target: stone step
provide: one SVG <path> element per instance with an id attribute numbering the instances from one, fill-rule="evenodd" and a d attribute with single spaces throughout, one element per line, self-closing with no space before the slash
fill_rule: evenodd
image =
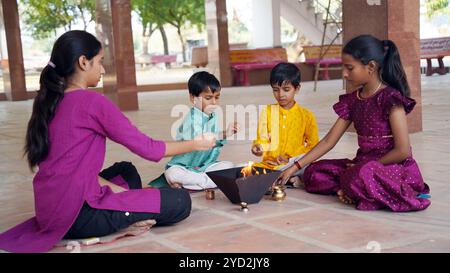
<path id="1" fill-rule="evenodd" d="M 303 0 L 299 1 L 295 0 L 280 0 L 280 6 L 281 16 L 289 22 L 301 32 L 302 32 L 304 36 L 314 44 L 321 44 L 324 27 L 324 13 L 320 12 L 316 12 L 316 8 L 313 0 Z M 325 37 L 325 42 L 328 43 L 337 35 L 339 28 L 334 24 L 328 24 L 327 27 Z M 340 36 L 334 43 L 341 43 L 341 39 Z"/>

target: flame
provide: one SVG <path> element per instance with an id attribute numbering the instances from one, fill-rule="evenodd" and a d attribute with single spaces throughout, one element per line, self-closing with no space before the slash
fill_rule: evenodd
<path id="1" fill-rule="evenodd" d="M 254 163 L 255 162 L 249 161 L 248 165 L 247 166 L 242 168 L 241 171 L 241 175 L 242 173 L 243 177 L 246 177 L 254 175 L 259 175 L 259 171 L 257 170 L 253 167 Z M 266 174 L 266 172 L 264 169 L 264 174 Z"/>
<path id="2" fill-rule="evenodd" d="M 241 169 L 241 173 L 243 176 L 244 177 L 251 176 L 252 174 L 252 169 L 254 162 L 250 161 L 248 164 L 248 166 L 244 167 Z"/>

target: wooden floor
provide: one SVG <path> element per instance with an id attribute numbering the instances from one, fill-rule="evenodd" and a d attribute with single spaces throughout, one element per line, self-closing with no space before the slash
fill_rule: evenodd
<path id="1" fill-rule="evenodd" d="M 425 180 L 431 186 L 432 204 L 426 211 L 407 213 L 394 213 L 387 211 L 363 212 L 338 202 L 336 197 L 309 194 L 299 189 L 287 189 L 287 199 L 280 203 L 265 198 L 259 204 L 250 205 L 249 213 L 243 213 L 217 190 L 215 200 L 206 200 L 203 192 L 192 193 L 193 207 L 190 217 L 174 226 L 152 228 L 149 232 L 139 236 L 125 238 L 110 244 L 82 247 L 81 252 L 282 252 L 450 252 L 450 166 L 450 75 L 422 77 L 423 132 L 410 135 L 414 156 L 418 162 Z M 22 155 L 26 125 L 30 115 L 32 101 L 19 102 L 0 102 L 0 233 L 34 215 L 34 204 L 32 188 L 32 176 Z M 169 140 L 171 128 L 178 117 L 171 117 L 172 106 L 179 104 L 188 104 L 188 93 L 184 90 L 139 94 L 140 110 L 125 113 L 142 131 L 155 138 Z M 301 94 L 297 96 L 297 101 L 314 112 L 317 119 L 321 137 L 330 127 L 336 117 L 331 108 L 342 88 L 342 81 L 319 82 L 318 92 L 312 92 L 312 83 L 303 83 Z M 158 163 L 146 162 L 119 145 L 109 142 L 104 167 L 123 160 L 132 161 L 137 167 L 143 179 L 148 181 L 160 175 L 168 158 Z M 249 104 L 260 105 L 274 102 L 271 90 L 267 85 L 244 88 L 225 88 L 222 93 L 221 104 Z M 258 159 L 250 154 L 250 140 L 231 141 L 224 148 L 220 158 L 238 163 Z M 355 133 L 346 133 L 336 147 L 326 158 L 354 157 L 357 146 Z M 52 249 L 52 252 L 70 252 L 65 247 Z"/>

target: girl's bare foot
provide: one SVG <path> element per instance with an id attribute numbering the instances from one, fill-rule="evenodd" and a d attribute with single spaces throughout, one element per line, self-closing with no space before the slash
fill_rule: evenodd
<path id="1" fill-rule="evenodd" d="M 343 190 L 341 188 L 337 193 L 338 197 L 340 201 L 346 204 L 354 204 L 354 201 L 347 196 L 345 194 Z"/>
<path id="2" fill-rule="evenodd" d="M 304 187 L 304 183 L 300 178 L 299 176 L 294 176 L 289 179 L 289 183 L 295 188 L 297 188 Z"/>

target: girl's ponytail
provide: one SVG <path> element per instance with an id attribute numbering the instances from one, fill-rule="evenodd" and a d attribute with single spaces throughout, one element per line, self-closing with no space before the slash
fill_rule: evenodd
<path id="1" fill-rule="evenodd" d="M 66 87 L 66 83 L 64 78 L 58 75 L 53 63 L 49 63 L 43 70 L 40 77 L 40 90 L 38 91 L 33 104 L 33 111 L 27 129 L 25 150 L 30 168 L 31 169 L 47 156 L 49 151 L 49 145 L 48 126 L 54 115 L 57 107 L 64 95 L 64 91 Z"/>
<path id="2" fill-rule="evenodd" d="M 388 84 L 401 92 L 404 96 L 409 97 L 410 93 L 410 89 L 407 80 L 406 74 L 403 68 L 400 57 L 399 52 L 396 45 L 390 40 L 383 40 L 382 43 L 385 51 L 385 55 L 383 64 L 381 68 L 381 74 L 382 80 Z"/>

